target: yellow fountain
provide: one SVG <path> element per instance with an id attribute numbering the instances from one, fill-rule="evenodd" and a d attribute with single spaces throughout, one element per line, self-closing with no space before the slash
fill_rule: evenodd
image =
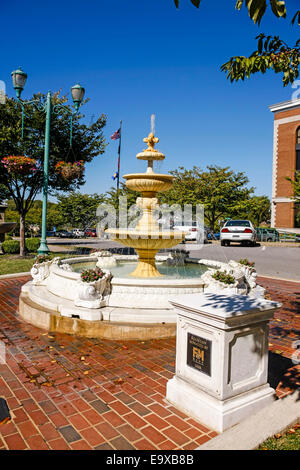
<path id="1" fill-rule="evenodd" d="M 170 248 L 181 242 L 184 238 L 184 232 L 169 230 L 160 230 L 157 222 L 154 217 L 154 212 L 159 206 L 158 200 L 155 195 L 159 192 L 166 191 L 172 187 L 174 178 L 170 175 L 154 173 L 153 168 L 153 162 L 163 160 L 166 156 L 153 147 L 159 142 L 159 138 L 155 137 L 153 132 L 150 132 L 147 138 L 142 139 L 149 147 L 142 152 L 137 154 L 137 160 L 148 160 L 148 166 L 145 173 L 137 173 L 124 175 L 126 182 L 126 186 L 131 189 L 142 193 L 142 197 L 137 198 L 136 202 L 138 207 L 142 209 L 143 213 L 141 218 L 135 229 L 107 229 L 106 233 L 110 233 L 112 241 L 116 241 L 126 246 L 134 248 L 138 255 L 138 263 L 131 275 L 135 277 L 144 278 L 156 277 L 161 275 L 156 266 L 155 259 L 156 253 L 163 248 Z"/>

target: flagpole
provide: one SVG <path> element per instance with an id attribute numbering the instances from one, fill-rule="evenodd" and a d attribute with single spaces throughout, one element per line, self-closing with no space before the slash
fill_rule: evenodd
<path id="1" fill-rule="evenodd" d="M 117 195 L 119 192 L 119 187 L 120 169 L 120 162 L 121 144 L 122 126 L 122 119 L 120 122 L 120 136 L 119 140 L 118 155 L 118 160 L 117 177 Z"/>

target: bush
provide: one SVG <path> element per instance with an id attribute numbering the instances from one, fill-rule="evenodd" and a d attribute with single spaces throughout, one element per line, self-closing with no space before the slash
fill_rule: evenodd
<path id="1" fill-rule="evenodd" d="M 96 281 L 100 279 L 104 276 L 104 272 L 98 267 L 94 268 L 96 269 L 91 269 L 83 270 L 81 273 L 81 280 L 84 282 L 91 282 Z"/>
<path id="2" fill-rule="evenodd" d="M 20 251 L 20 242 L 16 240 L 7 240 L 2 243 L 2 248 L 4 253 L 14 254 L 18 254 Z M 26 248 L 29 253 L 36 253 L 40 245 L 40 239 L 38 238 L 30 238 L 25 241 Z"/>
<path id="3" fill-rule="evenodd" d="M 5 234 L 5 240 L 12 240 L 13 238 L 11 235 L 7 234 Z"/>
<path id="4" fill-rule="evenodd" d="M 241 264 L 249 267 L 253 267 L 255 266 L 255 262 L 250 262 L 248 259 L 244 258 L 246 259 L 241 259 L 239 260 L 239 264 Z"/>
<path id="5" fill-rule="evenodd" d="M 7 240 L 2 243 L 2 249 L 4 253 L 15 254 L 19 253 L 20 251 L 20 242 L 16 240 Z"/>
<path id="6" fill-rule="evenodd" d="M 26 239 L 25 243 L 27 251 L 32 253 L 33 252 L 37 252 L 38 249 L 40 245 L 40 239 L 38 238 L 29 238 L 27 239 Z"/>
<path id="7" fill-rule="evenodd" d="M 229 274 L 228 274 L 225 272 L 217 270 L 212 276 L 215 280 L 219 280 L 218 281 L 228 285 L 236 283 L 235 282 L 235 278 Z"/>

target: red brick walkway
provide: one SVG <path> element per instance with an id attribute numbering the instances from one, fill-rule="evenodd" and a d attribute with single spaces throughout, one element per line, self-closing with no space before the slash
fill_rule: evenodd
<path id="1" fill-rule="evenodd" d="M 6 399 L 12 415 L 12 421 L 0 427 L 0 449 L 108 449 L 173 450 L 177 449 L 192 450 L 217 434 L 165 403 L 165 383 L 174 375 L 175 351 L 175 339 L 162 340 L 121 342 L 82 338 L 61 334 L 49 334 L 20 320 L 17 315 L 18 298 L 21 286 L 29 278 L 15 278 L 0 281 L 0 339 L 6 346 L 6 364 L 0 364 L 0 396 Z M 276 314 L 271 330 L 271 346 L 274 357 L 289 362 L 283 366 L 280 362 L 281 376 L 272 375 L 279 397 L 298 388 L 299 369 L 290 367 L 291 343 L 299 333 L 299 311 L 300 283 L 279 283 L 264 279 L 260 283 L 267 286 L 272 299 L 283 301 L 284 307 Z"/>

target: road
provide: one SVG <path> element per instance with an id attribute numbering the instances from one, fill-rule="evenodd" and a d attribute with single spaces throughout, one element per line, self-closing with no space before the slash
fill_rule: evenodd
<path id="1" fill-rule="evenodd" d="M 243 247 L 238 245 L 226 247 L 221 247 L 219 242 L 213 242 L 215 243 L 202 245 L 199 250 L 199 245 L 191 243 L 181 244 L 176 247 L 190 252 L 190 257 L 210 259 L 222 261 L 226 262 L 232 259 L 238 261 L 243 258 L 247 258 L 250 261 L 254 261 L 256 270 L 259 275 L 300 281 L 300 246 L 268 246 L 266 243 L 262 245 L 258 245 L 254 247 Z M 52 251 L 58 251 L 60 246 L 66 247 L 70 245 L 78 247 L 82 246 L 86 247 L 104 249 L 122 247 L 121 245 L 115 242 L 107 241 L 99 241 L 99 239 L 69 239 L 71 240 L 48 239 L 49 247 Z M 129 249 L 124 248 L 125 252 Z"/>

